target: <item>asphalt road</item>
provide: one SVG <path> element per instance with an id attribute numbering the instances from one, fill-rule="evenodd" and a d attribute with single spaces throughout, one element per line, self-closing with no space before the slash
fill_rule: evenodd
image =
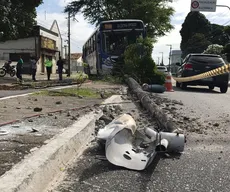
<path id="1" fill-rule="evenodd" d="M 229 137 L 230 129 L 230 121 L 229 117 L 230 111 L 230 106 L 229 102 L 230 96 L 230 91 L 226 94 L 220 94 L 218 89 L 211 91 L 207 89 L 195 88 L 190 88 L 185 91 L 175 88 L 175 92 L 166 93 L 161 96 L 180 101 L 185 105 L 180 110 L 181 114 L 200 118 L 201 122 L 217 122 L 216 128 L 210 127 L 205 134 L 191 133 L 187 131 L 187 141 L 184 153 L 180 156 L 165 156 L 157 158 L 147 170 L 141 172 L 123 169 L 112 165 L 107 161 L 97 159 L 95 155 L 104 155 L 103 151 L 99 149 L 95 143 L 88 149 L 80 159 L 74 161 L 65 173 L 65 179 L 59 183 L 57 187 L 50 191 L 61 192 L 87 192 L 96 191 L 105 192 L 109 191 L 114 192 L 184 192 L 188 191 L 207 192 L 230 192 L 230 161 L 229 157 L 230 153 Z"/>

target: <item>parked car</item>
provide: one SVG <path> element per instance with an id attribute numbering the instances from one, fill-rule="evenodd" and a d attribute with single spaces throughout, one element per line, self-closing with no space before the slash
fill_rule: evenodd
<path id="1" fill-rule="evenodd" d="M 157 66 L 157 70 L 165 74 L 169 73 L 168 72 L 167 67 L 163 66 Z"/>
<path id="2" fill-rule="evenodd" d="M 221 56 L 212 54 L 190 54 L 186 56 L 186 57 L 182 63 L 183 64 L 177 63 L 179 67 L 176 76 L 179 77 L 188 77 L 196 75 L 207 72 L 209 71 L 220 67 L 226 65 L 225 61 L 223 60 Z M 194 85 L 194 86 L 198 85 L 203 86 L 208 86 L 211 90 L 215 88 L 215 87 L 219 87 L 221 93 L 226 93 L 228 89 L 229 73 L 224 74 L 213 77 L 208 78 L 194 81 L 186 82 L 182 83 L 176 82 L 176 86 L 181 88 L 184 89 L 189 85 Z"/>

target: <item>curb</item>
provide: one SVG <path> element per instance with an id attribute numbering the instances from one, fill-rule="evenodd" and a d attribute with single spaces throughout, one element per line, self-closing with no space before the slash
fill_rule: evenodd
<path id="1" fill-rule="evenodd" d="M 62 168 L 70 161 L 73 157 L 81 154 L 85 145 L 90 141 L 91 135 L 94 131 L 95 121 L 102 116 L 102 112 L 99 112 L 99 114 L 94 114 L 93 112 L 83 117 L 65 131 L 53 139 L 46 145 L 43 146 L 37 151 L 33 154 L 27 156 L 24 161 L 14 166 L 13 168 L 0 178 L 0 184 L 1 182 L 0 191 L 3 192 L 39 192 L 43 191 L 47 187 L 54 177 L 56 175 L 60 173 Z"/>
<path id="2" fill-rule="evenodd" d="M 176 126 L 168 115 L 164 113 L 162 109 L 154 103 L 152 101 L 149 97 L 147 92 L 143 91 L 140 85 L 132 78 L 127 78 L 126 81 L 131 90 L 134 92 L 140 101 L 143 107 L 150 112 L 150 116 L 151 114 L 156 120 L 158 125 L 162 132 L 163 131 L 172 132 L 177 129 Z"/>
<path id="3" fill-rule="evenodd" d="M 0 192 L 41 192 L 47 189 L 49 185 L 56 177 L 62 173 L 64 168 L 73 158 L 78 156 L 82 154 L 88 143 L 91 139 L 93 133 L 94 135 L 95 121 L 98 119 L 104 114 L 101 110 L 92 112 L 82 117 L 71 126 L 62 133 L 58 135 L 51 139 L 47 145 L 44 145 L 39 149 L 25 157 L 23 161 L 17 164 L 9 171 L 0 177 Z M 108 104 L 111 102 L 119 104 L 121 100 L 121 96 L 114 95 L 108 99 L 103 102 L 103 104 Z"/>

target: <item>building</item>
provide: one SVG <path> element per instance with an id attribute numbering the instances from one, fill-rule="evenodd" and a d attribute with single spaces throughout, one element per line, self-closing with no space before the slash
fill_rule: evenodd
<path id="1" fill-rule="evenodd" d="M 171 53 L 171 73 L 174 74 L 177 72 L 178 66 L 177 67 L 176 63 L 181 63 L 182 59 L 181 57 L 182 55 L 182 51 L 180 50 L 172 50 Z"/>
<path id="2" fill-rule="evenodd" d="M 33 36 L 22 39 L 6 41 L 4 42 L 0 42 L 0 60 L 12 60 L 13 62 L 17 62 L 20 55 L 24 61 L 23 70 L 23 74 L 29 74 L 31 71 L 30 62 L 30 56 L 36 56 L 39 60 L 38 67 L 37 71 L 41 73 L 45 73 L 45 65 L 44 63 L 47 57 L 48 58 L 52 59 L 53 65 L 52 73 L 56 73 L 56 61 L 58 60 L 59 56 L 63 56 L 62 42 L 62 38 L 60 32 L 57 21 L 55 20 L 52 25 L 50 29 L 47 29 L 41 26 L 34 26 Z"/>
<path id="3" fill-rule="evenodd" d="M 71 71 L 82 71 L 84 70 L 83 65 L 82 57 L 82 53 L 72 53 L 71 56 Z"/>

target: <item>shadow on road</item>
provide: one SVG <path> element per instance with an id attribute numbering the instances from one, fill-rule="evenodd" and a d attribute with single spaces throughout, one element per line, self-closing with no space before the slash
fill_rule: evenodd
<path id="1" fill-rule="evenodd" d="M 145 170 L 141 171 L 129 170 L 122 167 L 119 167 L 112 164 L 108 161 L 106 159 L 98 161 L 99 160 L 95 160 L 97 155 L 105 156 L 105 152 L 101 145 L 97 146 L 99 145 L 88 148 L 84 153 L 84 157 L 85 155 L 87 159 L 91 159 L 91 160 L 87 167 L 86 166 L 80 174 L 79 182 L 81 183 L 88 180 L 88 179 L 97 177 L 102 174 L 103 176 L 103 173 L 111 172 L 111 178 L 115 177 L 115 174 L 118 178 L 123 179 L 127 179 L 130 177 L 132 178 L 133 174 L 138 176 L 134 179 L 139 182 L 139 191 L 144 192 L 148 190 L 147 185 L 148 187 L 150 181 L 151 183 L 157 176 L 153 175 L 158 165 L 160 160 L 163 159 L 169 158 L 170 159 L 178 158 L 181 156 L 178 154 L 174 155 L 172 154 L 165 156 L 165 154 L 157 154 L 153 161 L 152 162 Z"/>
<path id="2" fill-rule="evenodd" d="M 180 92 L 184 92 L 199 93 L 206 93 L 210 94 L 210 93 L 215 94 L 219 94 L 221 93 L 215 90 L 211 90 L 207 88 L 197 87 L 188 87 L 185 89 L 178 88 L 174 86 L 173 87 L 174 91 Z"/>

